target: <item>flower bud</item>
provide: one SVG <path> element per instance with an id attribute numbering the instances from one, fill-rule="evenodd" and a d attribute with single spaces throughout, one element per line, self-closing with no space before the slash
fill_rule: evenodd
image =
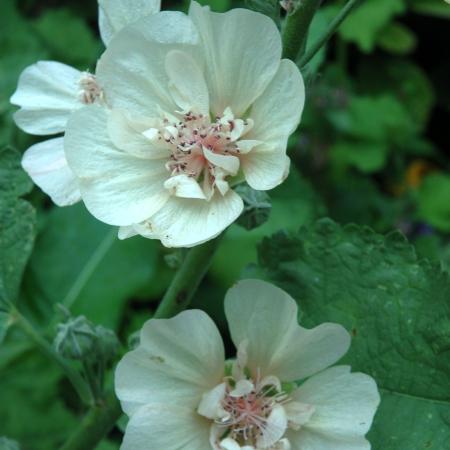
<path id="1" fill-rule="evenodd" d="M 95 347 L 96 335 L 96 330 L 91 322 L 83 316 L 68 319 L 67 322 L 59 324 L 57 327 L 57 334 L 54 340 L 54 347 L 57 353 L 68 359 L 81 360 L 85 358 L 92 353 Z"/>
<path id="2" fill-rule="evenodd" d="M 105 365 L 107 365 L 112 362 L 117 355 L 120 345 L 120 343 L 114 331 L 111 330 L 100 325 L 95 327 L 96 337 L 96 343 L 97 357 L 100 357 L 103 361 Z"/>

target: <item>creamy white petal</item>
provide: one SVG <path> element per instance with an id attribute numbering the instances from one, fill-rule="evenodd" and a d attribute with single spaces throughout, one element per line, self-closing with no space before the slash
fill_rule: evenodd
<path id="1" fill-rule="evenodd" d="M 347 438 L 349 439 L 339 438 L 318 434 L 308 429 L 302 429 L 299 431 L 288 430 L 287 434 L 292 450 L 370 450 L 372 445 L 363 437 Z"/>
<path id="2" fill-rule="evenodd" d="M 272 189 L 281 183 L 287 175 L 289 164 L 289 160 L 286 154 L 287 141 L 289 136 L 298 126 L 304 106 L 305 92 L 302 77 L 296 65 L 291 60 L 282 60 L 277 73 L 265 91 L 253 104 L 250 115 L 254 122 L 253 127 L 246 136 L 247 139 L 259 140 L 263 143 L 241 157 L 241 161 L 246 180 L 251 187 L 258 190 Z"/>
<path id="3" fill-rule="evenodd" d="M 342 357 L 348 349 L 350 344 L 350 336 L 342 326 L 336 324 L 326 323 L 309 330 L 299 326 L 297 321 L 298 309 L 296 303 L 288 294 L 271 284 L 258 280 L 244 280 L 239 282 L 227 292 L 225 299 L 225 311 L 233 341 L 237 348 L 242 341 L 248 340 L 247 352 L 248 356 L 248 366 L 254 372 L 258 371 L 262 377 L 266 375 L 275 375 L 281 380 L 287 382 L 305 378 L 326 368 Z"/>
<path id="4" fill-rule="evenodd" d="M 126 354 L 117 367 L 115 375 L 115 387 L 118 398 L 123 402 L 126 414 L 133 414 L 138 406 L 153 402 L 171 404 L 175 403 L 197 409 L 203 393 L 219 384 L 224 376 L 224 351 L 221 337 L 214 323 L 204 312 L 196 310 L 185 311 L 170 319 L 154 319 L 147 321 L 141 332 L 140 346 L 135 350 Z"/>
<path id="5" fill-rule="evenodd" d="M 213 114 L 222 115 L 226 107 L 230 107 L 236 116 L 241 116 L 264 90 L 275 74 L 278 68 L 281 55 L 281 40 L 279 32 L 272 20 L 264 15 L 244 9 L 234 9 L 225 13 L 213 13 L 206 7 L 202 7 L 196 2 L 192 0 L 189 14 L 198 29 L 202 39 L 206 64 L 206 80 L 210 90 L 210 103 Z"/>
<path id="6" fill-rule="evenodd" d="M 203 152 L 206 159 L 216 166 L 222 168 L 228 173 L 234 176 L 238 172 L 240 163 L 238 158 L 235 156 L 215 153 L 207 148 L 203 146 Z"/>
<path id="7" fill-rule="evenodd" d="M 135 412 L 128 423 L 123 441 L 121 446 L 121 450 L 205 450 L 209 449 L 209 421 L 203 418 L 193 410 L 182 405 L 172 404 L 149 404 L 142 407 Z"/>
<path id="8" fill-rule="evenodd" d="M 134 117 L 122 110 L 112 110 L 108 118 L 107 128 L 109 136 L 112 142 L 117 148 L 137 157 L 147 159 L 158 159 L 163 158 L 168 159 L 170 152 L 165 142 L 159 138 L 157 131 L 154 127 L 159 125 L 158 119 L 154 119 L 138 117 Z M 155 130 L 157 134 L 149 132 L 150 130 Z"/>
<path id="9" fill-rule="evenodd" d="M 22 161 L 22 166 L 36 184 L 47 194 L 52 198 L 53 202 L 59 206 L 65 206 L 73 204 L 77 202 L 81 199 L 78 182 L 72 171 L 68 166 L 64 151 L 63 138 L 56 138 L 41 142 L 32 146 L 24 153 Z"/>
<path id="10" fill-rule="evenodd" d="M 179 12 L 167 11 L 148 16 L 125 28 L 112 41 L 100 60 L 97 67 L 97 77 L 100 83 L 105 89 L 105 97 L 112 108 L 125 108 L 134 114 L 145 116 L 159 117 L 161 109 L 172 114 L 177 108 L 169 92 L 169 78 L 165 69 L 165 59 L 168 52 L 176 49 L 193 53 L 198 42 L 198 35 L 192 22 L 187 16 Z"/>
<path id="11" fill-rule="evenodd" d="M 157 236 L 166 247 L 189 247 L 200 244 L 217 236 L 239 216 L 243 209 L 243 201 L 235 192 L 231 190 L 224 196 L 216 192 L 210 201 L 174 197 L 170 198 L 164 206 L 148 220 L 146 225 L 149 235 L 142 228 L 138 229 L 140 234 L 153 238 Z"/>
<path id="12" fill-rule="evenodd" d="M 67 65 L 58 62 L 48 61 L 41 61 L 26 68 L 20 76 L 17 89 L 10 100 L 12 104 L 20 106 L 20 110 L 15 113 L 14 118 L 17 125 L 23 130 L 31 134 L 41 135 L 56 134 L 64 131 L 68 118 L 73 111 L 84 106 L 79 99 L 79 82 L 82 76 L 81 72 Z"/>
<path id="13" fill-rule="evenodd" d="M 314 406 L 306 403 L 302 403 L 298 401 L 290 401 L 285 405 L 285 409 L 289 423 L 289 426 L 294 429 L 300 429 L 302 425 L 306 424 L 309 421 L 315 410 Z"/>
<path id="14" fill-rule="evenodd" d="M 206 199 L 205 195 L 196 180 L 184 174 L 179 174 L 181 175 L 174 176 L 170 178 L 164 183 L 164 187 L 169 190 L 170 193 L 178 197 L 196 199 Z"/>
<path id="15" fill-rule="evenodd" d="M 116 148 L 111 141 L 107 131 L 108 113 L 105 109 L 95 106 L 88 106 L 74 113 L 69 121 L 65 138 L 65 150 L 67 159 L 71 168 L 80 180 L 80 191 L 87 208 L 97 218 L 112 225 L 125 226 L 140 222 L 150 216 L 164 205 L 169 195 L 163 184 L 168 175 L 165 166 L 165 160 L 145 160 L 135 157 Z"/>
<path id="16" fill-rule="evenodd" d="M 208 89 L 202 71 L 192 57 L 184 52 L 177 50 L 172 50 L 167 55 L 165 61 L 166 71 L 170 80 L 170 87 L 173 99 L 183 112 L 187 112 L 191 111 L 205 115 L 209 115 L 209 98 Z"/>
<path id="17" fill-rule="evenodd" d="M 313 405 L 315 410 L 313 415 L 300 431 L 295 441 L 301 449 L 302 435 L 303 429 L 318 436 L 317 440 L 335 439 L 350 442 L 354 439 L 358 444 L 349 448 L 365 448 L 356 446 L 365 444 L 361 438 L 369 431 L 374 415 L 379 404 L 380 398 L 375 381 L 368 375 L 360 373 L 351 373 L 349 366 L 338 366 L 326 370 L 310 378 L 292 394 L 293 400 Z"/>
<path id="18" fill-rule="evenodd" d="M 257 438 L 257 448 L 269 448 L 282 438 L 287 428 L 287 417 L 283 406 L 279 405 L 275 405 L 272 410 L 265 424 L 264 430 L 261 436 Z"/>
<path id="19" fill-rule="evenodd" d="M 129 225 L 131 226 L 123 226 L 119 227 L 118 236 L 119 239 L 122 240 L 132 237 L 133 237 L 139 234 L 135 229 L 133 225 Z"/>
<path id="20" fill-rule="evenodd" d="M 226 417 L 229 414 L 222 408 L 222 402 L 225 396 L 226 390 L 226 383 L 222 383 L 215 387 L 211 390 L 206 392 L 202 395 L 202 398 L 197 410 L 198 413 L 203 416 L 214 420 L 218 418 Z"/>
<path id="21" fill-rule="evenodd" d="M 106 46 L 107 46 L 115 34 L 128 25 L 135 22 L 145 16 L 159 12 L 161 5 L 161 0 L 98 0 L 99 6 L 99 26 L 101 38 Z"/>

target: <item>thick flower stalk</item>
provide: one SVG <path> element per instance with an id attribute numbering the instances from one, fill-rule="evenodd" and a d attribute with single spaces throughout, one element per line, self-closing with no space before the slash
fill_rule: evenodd
<path id="1" fill-rule="evenodd" d="M 281 37 L 274 23 L 264 15 L 240 8 L 223 14 L 214 13 L 193 1 L 188 16 L 178 12 L 163 12 L 147 16 L 121 29 L 108 43 L 108 47 L 98 63 L 95 79 L 85 79 L 86 88 L 77 95 L 83 105 L 70 115 L 64 141 L 59 141 L 84 203 L 93 215 L 108 224 L 120 226 L 119 237 L 124 238 L 137 234 L 161 240 L 164 245 L 171 247 L 187 247 L 199 244 L 215 237 L 236 219 L 243 210 L 242 198 L 231 189 L 235 183 L 244 180 L 255 190 L 269 190 L 281 183 L 288 174 L 289 159 L 286 155 L 287 139 L 299 124 L 304 102 L 304 86 L 299 70 L 290 60 L 281 60 Z"/>
<path id="2" fill-rule="evenodd" d="M 80 71 L 65 64 L 53 61 L 40 61 L 24 69 L 20 77 L 17 89 L 11 98 L 11 103 L 20 107 L 14 116 L 16 124 L 27 133 L 41 136 L 61 134 L 65 132 L 68 120 L 72 113 L 86 105 L 94 104 L 105 106 L 103 91 L 97 82 L 95 74 Z M 22 162 L 24 168 L 36 184 L 51 197 L 56 205 L 65 206 L 78 202 L 81 198 L 79 182 L 68 165 L 64 150 L 63 137 L 56 137 L 34 145 L 25 152 Z M 160 0 L 99 0 L 99 28 L 103 43 L 107 46 L 115 34 L 127 25 L 149 15 L 160 11 Z"/>
<path id="3" fill-rule="evenodd" d="M 297 322 L 297 306 L 293 299 L 276 287 L 262 281 L 244 280 L 229 290 L 225 299 L 225 310 L 237 356 L 235 360 L 225 361 L 223 344 L 216 326 L 206 314 L 197 310 L 186 311 L 169 320 L 151 319 L 142 328 L 140 346 L 123 357 L 116 370 L 116 391 L 124 410 L 130 418 L 121 449 L 126 450 L 240 450 L 368 450 L 371 446 L 364 437 L 371 425 L 380 398 L 373 378 L 360 373 L 351 373 L 348 366 L 329 367 L 344 355 L 349 348 L 350 336 L 340 325 L 324 324 L 310 330 L 300 327 Z"/>

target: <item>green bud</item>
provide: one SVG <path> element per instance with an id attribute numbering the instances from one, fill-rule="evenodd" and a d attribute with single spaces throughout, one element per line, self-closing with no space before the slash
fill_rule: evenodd
<path id="1" fill-rule="evenodd" d="M 83 316 L 68 319 L 67 322 L 59 324 L 57 327 L 57 334 L 54 340 L 54 347 L 57 353 L 66 358 L 76 360 L 83 360 L 95 350 L 96 340 L 96 330 L 91 322 Z"/>
<path id="2" fill-rule="evenodd" d="M 263 191 L 256 191 L 246 184 L 240 184 L 234 190 L 240 195 L 244 202 L 244 209 L 241 215 L 237 220 L 238 224 L 249 230 L 253 229 L 258 227 L 267 221 L 270 215 L 271 208 L 270 197 Z"/>
<path id="3" fill-rule="evenodd" d="M 95 327 L 96 337 L 96 343 L 97 357 L 100 357 L 103 361 L 106 366 L 111 363 L 117 355 L 120 347 L 120 343 L 114 331 L 106 328 L 100 325 Z"/>

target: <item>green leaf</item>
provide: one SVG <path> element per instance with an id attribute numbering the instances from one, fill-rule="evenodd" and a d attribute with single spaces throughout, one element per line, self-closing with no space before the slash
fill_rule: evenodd
<path id="1" fill-rule="evenodd" d="M 375 378 L 382 393 L 382 402 L 369 436 L 373 450 L 395 450 L 444 449 L 450 441 L 450 404 L 448 390 L 450 383 L 450 286 L 448 273 L 442 271 L 438 264 L 418 260 L 414 250 L 400 233 L 394 232 L 382 237 L 366 227 L 351 225 L 342 227 L 328 219 L 322 219 L 313 227 L 301 229 L 298 233 L 279 233 L 263 241 L 259 248 L 259 274 L 272 281 L 289 292 L 297 299 L 301 313 L 301 323 L 308 328 L 324 322 L 336 322 L 342 324 L 353 336 L 351 349 L 342 362 L 351 364 L 353 370 L 367 373 Z"/>
<path id="2" fill-rule="evenodd" d="M 0 450 L 20 450 L 20 448 L 19 444 L 15 441 L 8 439 L 5 437 L 0 437 Z"/>
<path id="3" fill-rule="evenodd" d="M 330 156 L 338 166 L 354 166 L 362 172 L 370 173 L 381 169 L 384 167 L 389 151 L 389 146 L 382 142 L 349 141 L 351 140 L 341 141 L 343 140 L 337 142 L 330 147 Z"/>
<path id="4" fill-rule="evenodd" d="M 84 20 L 77 16 L 67 9 L 47 10 L 34 22 L 34 29 L 44 44 L 52 53 L 53 58 L 66 63 L 75 65 L 82 70 L 86 70 L 94 64 L 96 59 L 100 52 L 101 46 Z"/>
<path id="5" fill-rule="evenodd" d="M 340 36 L 345 40 L 357 44 L 362 51 L 367 53 L 371 52 L 374 48 L 379 34 L 388 23 L 397 15 L 405 11 L 405 5 L 403 0 L 365 0 L 343 23 L 339 30 Z"/>
<path id="6" fill-rule="evenodd" d="M 0 420 L 2 432 L 19 440 L 25 449 L 41 450 L 58 449 L 77 425 L 79 421 L 66 405 L 75 400 L 75 395 L 70 386 L 63 378 L 61 372 L 44 357 L 33 351 L 14 359 L 14 364 L 1 370 L 0 397 L 2 401 L 0 407 Z M 10 342 L 0 347 L 0 359 L 1 361 L 10 349 Z M 20 337 L 14 335 L 16 344 L 20 341 Z"/>
<path id="7" fill-rule="evenodd" d="M 392 22 L 387 25 L 380 33 L 377 39 L 378 46 L 391 53 L 398 55 L 403 55 L 411 53 L 416 48 L 417 42 L 417 37 L 409 28 L 398 22 Z"/>
<path id="8" fill-rule="evenodd" d="M 9 314 L 5 312 L 0 311 L 0 345 L 1 345 L 11 324 L 11 319 Z"/>
<path id="9" fill-rule="evenodd" d="M 0 275 L 1 295 L 11 301 L 16 300 L 24 269 L 32 250 L 35 233 L 35 212 L 29 203 L 18 198 L 31 190 L 32 184 L 20 165 L 20 153 L 10 148 L 6 148 L 0 151 L 0 255 Z"/>
<path id="10" fill-rule="evenodd" d="M 53 209 L 49 215 L 46 227 L 37 240 L 26 276 L 26 285 L 29 304 L 40 310 L 47 319 L 52 314 L 52 305 L 62 303 L 71 308 L 74 315 L 82 314 L 94 322 L 113 328 L 117 327 L 127 302 L 148 284 L 152 283 L 155 268 L 157 243 L 137 236 L 120 242 L 117 238 L 117 229 L 105 225 L 95 219 L 87 212 L 81 203 L 70 207 Z"/>
<path id="11" fill-rule="evenodd" d="M 411 7 L 413 11 L 421 14 L 428 15 L 441 18 L 450 19 L 450 5 L 443 0 L 410 0 Z"/>
<path id="12" fill-rule="evenodd" d="M 421 218 L 430 224 L 444 232 L 450 232 L 450 175 L 437 173 L 426 177 L 420 187 L 418 194 L 418 213 Z"/>

